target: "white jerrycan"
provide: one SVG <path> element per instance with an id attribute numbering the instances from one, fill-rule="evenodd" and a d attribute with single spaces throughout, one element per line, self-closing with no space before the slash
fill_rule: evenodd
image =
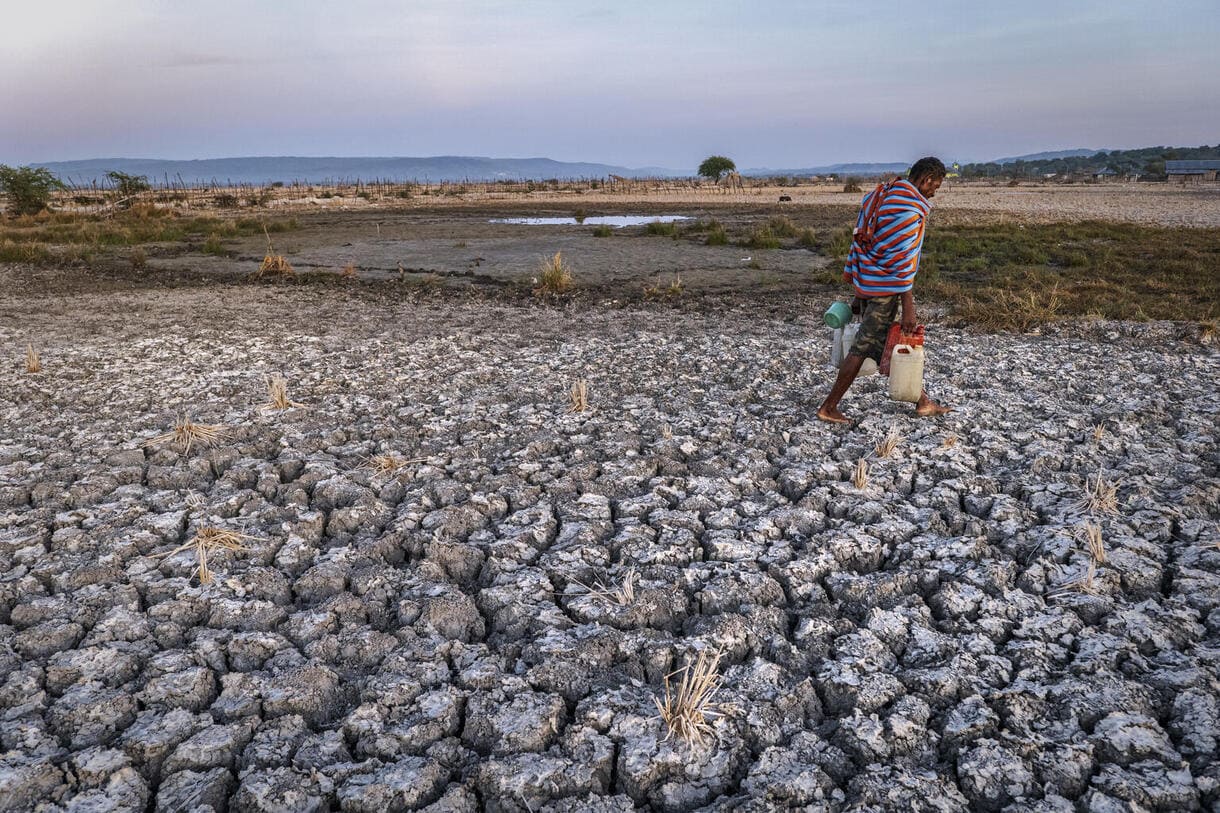
<path id="1" fill-rule="evenodd" d="M 842 340 L 843 328 L 834 328 L 832 334 L 830 357 L 830 365 L 837 369 L 840 365 L 843 357 Z"/>
<path id="2" fill-rule="evenodd" d="M 914 403 L 919 401 L 923 388 L 924 350 L 923 346 L 913 346 L 899 343 L 893 350 L 890 361 L 889 390 L 890 399 Z"/>
<path id="3" fill-rule="evenodd" d="M 840 364 L 847 356 L 853 344 L 860 325 L 857 323 L 852 323 L 843 328 L 842 343 L 840 355 Z M 878 367 L 877 362 L 871 359 L 865 359 L 858 374 L 858 377 L 870 376 L 878 373 Z"/>

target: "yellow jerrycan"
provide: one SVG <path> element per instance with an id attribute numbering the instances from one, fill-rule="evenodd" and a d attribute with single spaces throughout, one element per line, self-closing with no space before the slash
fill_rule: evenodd
<path id="1" fill-rule="evenodd" d="M 892 400 L 917 403 L 923 390 L 924 350 L 923 346 L 914 346 L 906 344 L 898 344 L 894 348 L 890 361 L 889 394 Z"/>

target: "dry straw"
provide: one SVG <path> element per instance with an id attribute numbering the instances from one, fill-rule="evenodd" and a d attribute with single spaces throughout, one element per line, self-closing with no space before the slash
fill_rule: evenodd
<path id="1" fill-rule="evenodd" d="M 883 439 L 876 445 L 875 452 L 879 458 L 888 458 L 902 442 L 904 438 L 899 432 L 897 427 L 891 427 Z"/>
<path id="2" fill-rule="evenodd" d="M 1106 433 L 1106 428 L 1104 423 L 1099 423 L 1093 426 L 1093 438 L 1095 442 L 1100 442 Z"/>
<path id="3" fill-rule="evenodd" d="M 155 558 L 166 558 L 194 547 L 197 563 L 196 573 L 201 584 L 209 584 L 214 580 L 210 568 L 208 558 L 211 552 L 216 550 L 243 551 L 248 550 L 243 543 L 253 537 L 233 531 L 209 526 L 201 528 L 190 541 L 173 550 L 156 556 Z"/>
<path id="4" fill-rule="evenodd" d="M 270 401 L 263 406 L 263 410 L 284 410 L 302 405 L 289 399 L 287 392 L 287 382 L 285 378 L 277 375 L 268 377 L 267 381 Z"/>
<path id="5" fill-rule="evenodd" d="M 414 464 L 426 462 L 426 458 L 407 459 L 400 455 L 391 452 L 371 456 L 362 461 L 362 467 L 369 469 L 373 474 L 383 476 L 395 475 L 408 466 Z"/>
<path id="6" fill-rule="evenodd" d="M 341 277 L 347 279 L 353 279 L 358 277 L 358 270 L 354 263 L 350 262 L 341 269 Z"/>
<path id="7" fill-rule="evenodd" d="M 1092 595 L 1096 592 L 1095 580 L 1096 565 L 1091 557 L 1083 571 L 1077 577 L 1061 582 L 1048 596 L 1052 598 L 1059 597 L 1074 592 Z"/>
<path id="8" fill-rule="evenodd" d="M 295 276 L 295 271 L 284 256 L 276 253 L 273 247 L 271 239 L 264 224 L 264 232 L 267 239 L 268 250 L 254 277 L 270 276 L 291 277 Z"/>
<path id="9" fill-rule="evenodd" d="M 860 459 L 858 462 L 852 477 L 852 483 L 855 488 L 862 491 L 868 484 L 869 465 L 864 459 Z"/>
<path id="10" fill-rule="evenodd" d="M 1099 471 L 1091 484 L 1087 478 L 1083 498 L 1076 503 L 1076 508 L 1091 514 L 1105 514 L 1114 515 L 1118 514 L 1117 485 L 1105 481 L 1104 472 Z"/>
<path id="11" fill-rule="evenodd" d="M 947 449 L 953 448 L 958 443 L 958 438 L 956 434 L 951 433 L 945 437 L 942 442 L 942 448 Z"/>
<path id="12" fill-rule="evenodd" d="M 715 719 L 735 713 L 738 709 L 733 704 L 721 702 L 716 699 L 721 686 L 721 678 L 718 667 L 723 653 L 718 650 L 710 654 L 705 650 L 700 652 L 693 665 L 688 658 L 683 668 L 671 673 L 665 677 L 665 691 L 664 704 L 659 698 L 653 698 L 661 717 L 668 730 L 665 740 L 675 735 L 689 744 L 702 745 L 707 737 L 714 733 L 712 725 Z M 676 692 L 671 684 L 671 678 L 681 673 Z"/>
<path id="13" fill-rule="evenodd" d="M 1103 536 L 1099 525 L 1088 521 L 1077 530 L 1080 538 L 1086 545 L 1093 563 L 1100 565 L 1106 563 L 1106 555 Z"/>
<path id="14" fill-rule="evenodd" d="M 27 344 L 26 361 L 26 373 L 38 373 L 42 371 L 42 366 L 40 357 L 37 351 L 33 348 L 32 344 Z"/>
<path id="15" fill-rule="evenodd" d="M 562 257 L 562 252 L 556 252 L 550 259 L 543 262 L 539 270 L 539 284 L 536 292 L 540 294 L 551 293 L 560 293 L 568 289 L 572 282 L 572 276 L 569 268 Z"/>
<path id="16" fill-rule="evenodd" d="M 582 378 L 577 380 L 572 386 L 570 393 L 571 401 L 571 412 L 585 412 L 588 408 L 588 385 L 587 380 Z"/>
<path id="17" fill-rule="evenodd" d="M 192 447 L 196 444 L 207 446 L 211 445 L 223 438 L 226 432 L 225 428 L 219 425 L 199 424 L 194 423 L 188 416 L 184 415 L 176 422 L 173 431 L 151 438 L 142 445 L 148 447 L 170 443 L 174 443 L 183 448 L 183 454 L 189 454 Z"/>
<path id="18" fill-rule="evenodd" d="M 637 577 L 636 569 L 632 567 L 626 570 L 621 583 L 617 586 L 605 584 L 599 580 L 592 587 L 578 581 L 574 581 L 578 586 L 586 590 L 589 595 L 612 605 L 621 606 L 627 606 L 633 603 L 635 598 L 635 581 Z"/>

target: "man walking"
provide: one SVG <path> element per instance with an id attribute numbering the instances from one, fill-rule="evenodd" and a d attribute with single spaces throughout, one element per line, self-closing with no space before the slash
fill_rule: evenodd
<path id="1" fill-rule="evenodd" d="M 831 391 L 816 413 L 819 420 L 843 424 L 852 423 L 839 409 L 839 402 L 856 378 L 865 358 L 880 361 L 891 325 L 901 303 L 901 325 L 904 332 L 915 332 L 917 320 L 913 291 L 930 203 L 946 174 L 944 164 L 936 157 L 924 157 L 913 165 L 906 180 L 897 180 L 878 187 L 864 199 L 843 276 L 855 286 L 856 306 L 862 307 L 862 321 L 853 344 L 843 361 Z M 951 409 L 935 402 L 923 391 L 914 411 L 920 416 L 934 416 L 946 414 Z"/>

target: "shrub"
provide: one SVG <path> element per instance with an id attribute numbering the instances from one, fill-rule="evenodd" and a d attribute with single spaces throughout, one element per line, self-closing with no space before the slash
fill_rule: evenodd
<path id="1" fill-rule="evenodd" d="M 777 237 L 788 238 L 798 236 L 799 230 L 794 222 L 786 216 L 781 215 L 770 218 L 767 225 L 770 231 Z"/>
<path id="2" fill-rule="evenodd" d="M 843 193 L 859 193 L 863 191 L 858 179 L 850 177 L 846 179 L 843 189 Z"/>
<path id="3" fill-rule="evenodd" d="M 543 262 L 539 274 L 539 282 L 538 293 L 560 293 L 568 289 L 573 281 L 570 270 L 564 261 L 561 252 L 557 252 L 548 260 Z"/>
<path id="4" fill-rule="evenodd" d="M 584 220 L 588 217 L 588 212 L 583 208 L 579 208 L 574 211 L 573 217 L 577 224 L 583 224 Z"/>
<path id="5" fill-rule="evenodd" d="M 745 246 L 754 249 L 778 249 L 780 246 L 780 241 L 772 232 L 768 226 L 756 226 L 751 232 L 745 242 Z"/>
<path id="6" fill-rule="evenodd" d="M 706 239 L 706 244 L 710 246 L 723 246 L 728 244 L 728 236 L 725 230 L 721 224 L 715 223 L 714 227 L 709 229 Z"/>
<path id="7" fill-rule="evenodd" d="M 672 237 L 677 235 L 677 226 L 671 222 L 667 222 L 654 221 L 647 224 L 645 233 L 649 235 L 664 236 L 668 236 Z"/>
<path id="8" fill-rule="evenodd" d="M 218 208 L 236 208 L 238 205 L 238 199 L 235 195 L 228 193 L 220 193 L 215 196 L 214 203 Z"/>
<path id="9" fill-rule="evenodd" d="M 812 249 L 817 248 L 817 241 L 815 233 L 812 228 L 807 227 L 799 231 L 797 242 L 801 247 Z"/>
<path id="10" fill-rule="evenodd" d="M 54 191 L 65 189 L 64 184 L 46 168 L 12 167 L 0 164 L 0 188 L 8 197 L 7 213 L 15 215 L 35 214 L 48 209 L 51 195 Z"/>
<path id="11" fill-rule="evenodd" d="M 145 251 L 141 247 L 137 246 L 129 253 L 129 261 L 133 271 L 143 271 L 147 266 L 147 259 Z"/>
<path id="12" fill-rule="evenodd" d="M 225 256 L 227 253 L 218 234 L 213 232 L 207 238 L 202 248 L 203 253 L 218 256 Z"/>
<path id="13" fill-rule="evenodd" d="M 142 192 L 147 191 L 151 188 L 145 175 L 134 175 L 117 171 L 110 171 L 105 174 L 114 184 L 116 193 L 121 200 L 133 197 Z"/>
<path id="14" fill-rule="evenodd" d="M 594 237 L 601 238 L 611 237 L 613 233 L 613 229 L 608 225 L 599 225 L 593 229 L 592 233 Z"/>

